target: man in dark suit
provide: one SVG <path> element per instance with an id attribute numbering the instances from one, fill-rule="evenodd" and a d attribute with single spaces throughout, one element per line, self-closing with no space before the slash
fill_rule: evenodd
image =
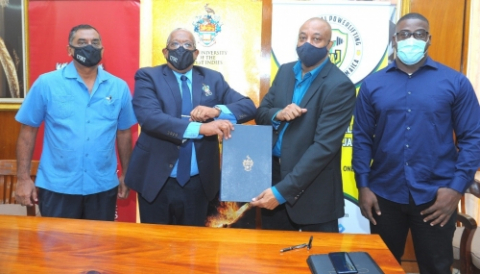
<path id="1" fill-rule="evenodd" d="M 175 224 L 203 226 L 207 215 L 208 203 L 217 195 L 219 188 L 219 138 L 228 139 L 234 123 L 244 123 L 254 118 L 256 105 L 250 99 L 231 89 L 220 73 L 203 67 L 193 66 L 198 54 L 193 34 L 186 29 L 176 29 L 170 35 L 163 53 L 167 61 L 166 65 L 139 69 L 135 76 L 135 91 L 133 99 L 134 110 L 141 128 L 141 133 L 132 154 L 125 181 L 128 186 L 139 193 L 140 220 L 145 223 Z"/>
<path id="2" fill-rule="evenodd" d="M 273 152 L 272 175 L 273 187 L 266 190 L 253 199 L 252 205 L 262 207 L 262 226 L 266 229 L 296 230 L 338 232 L 338 219 L 344 215 L 344 206 L 341 167 L 341 154 L 342 140 L 350 122 L 355 100 L 355 87 L 345 74 L 331 63 L 328 54 L 331 45 L 331 26 L 322 18 L 311 18 L 302 25 L 299 31 L 297 50 L 299 61 L 286 64 L 281 66 L 269 91 L 263 99 L 257 112 L 256 119 L 257 124 L 273 125 Z"/>

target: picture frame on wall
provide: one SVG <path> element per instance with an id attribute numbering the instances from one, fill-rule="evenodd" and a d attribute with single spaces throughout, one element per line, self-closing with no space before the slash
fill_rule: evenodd
<path id="1" fill-rule="evenodd" d="M 27 92 L 26 48 L 25 11 L 25 0 L 0 0 L 0 110 L 14 106 L 19 107 L 19 103 L 23 101 Z"/>

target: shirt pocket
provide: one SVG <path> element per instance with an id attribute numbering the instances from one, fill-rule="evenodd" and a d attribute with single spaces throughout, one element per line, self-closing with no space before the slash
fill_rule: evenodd
<path id="1" fill-rule="evenodd" d="M 73 115 L 74 107 L 73 100 L 74 102 L 73 96 L 69 95 L 59 95 L 53 97 L 53 102 L 50 108 L 50 112 L 53 117 L 63 119 L 71 117 Z"/>
<path id="2" fill-rule="evenodd" d="M 106 176 L 110 175 L 115 174 L 116 170 L 117 164 L 116 160 L 115 147 L 112 146 L 112 148 L 105 149 L 103 150 L 99 150 L 95 151 L 93 160 L 94 166 L 91 168 L 95 171 L 93 173 L 98 175 L 101 176 Z"/>
<path id="3" fill-rule="evenodd" d="M 100 111 L 99 112 L 101 117 L 107 120 L 117 120 L 119 115 L 119 109 L 118 111 L 119 105 L 119 100 L 109 97 L 108 97 L 101 101 L 100 107 Z"/>
<path id="4" fill-rule="evenodd" d="M 58 148 L 54 146 L 52 148 L 52 154 L 51 152 L 52 158 L 53 166 L 57 175 L 66 177 L 70 176 L 74 173 L 79 171 L 80 167 L 79 160 L 79 156 L 77 151 Z"/>

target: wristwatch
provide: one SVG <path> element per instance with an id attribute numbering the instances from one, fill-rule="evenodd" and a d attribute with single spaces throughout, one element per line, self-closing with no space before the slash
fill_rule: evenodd
<path id="1" fill-rule="evenodd" d="M 219 117 L 222 112 L 222 109 L 218 106 L 213 107 L 219 111 L 217 118 L 218 117 Z"/>

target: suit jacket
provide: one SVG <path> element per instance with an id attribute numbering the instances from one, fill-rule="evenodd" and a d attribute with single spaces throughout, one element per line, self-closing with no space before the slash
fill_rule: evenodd
<path id="1" fill-rule="evenodd" d="M 133 151 L 125 179 L 126 185 L 138 192 L 149 202 L 153 201 L 170 175 L 173 168 L 179 157 L 179 149 L 183 139 L 183 135 L 190 121 L 181 118 L 181 105 L 182 101 L 179 85 L 171 69 L 166 65 L 153 67 L 143 68 L 138 70 L 135 76 L 135 88 L 132 102 L 138 122 L 141 127 L 141 132 Z M 238 123 L 246 122 L 254 118 L 255 112 L 255 105 L 250 99 L 231 89 L 220 73 L 203 67 L 194 66 L 192 73 L 192 98 L 193 108 L 199 105 L 211 107 L 218 105 L 225 105 L 236 118 Z M 203 138 L 193 140 L 196 152 L 200 178 L 206 195 L 210 200 L 214 198 L 219 189 L 220 173 L 218 136 L 204 136 Z"/>
<path id="2" fill-rule="evenodd" d="M 286 200 L 286 209 L 292 221 L 299 224 L 308 224 L 321 223 L 340 218 L 344 215 L 344 206 L 341 167 L 341 154 L 342 140 L 351 120 L 356 94 L 355 87 L 348 77 L 334 65 L 328 61 L 319 74 L 313 81 L 304 96 L 299 106 L 308 109 L 306 113 L 290 122 L 284 134 L 281 149 L 281 181 L 276 184 L 276 188 Z M 269 91 L 263 99 L 257 111 L 256 124 L 271 125 L 271 119 L 277 112 L 292 102 L 295 83 L 295 76 L 293 70 L 295 62 L 281 66 Z M 273 131 L 273 145 L 277 142 L 279 134 L 285 125 L 283 121 L 279 128 Z"/>

